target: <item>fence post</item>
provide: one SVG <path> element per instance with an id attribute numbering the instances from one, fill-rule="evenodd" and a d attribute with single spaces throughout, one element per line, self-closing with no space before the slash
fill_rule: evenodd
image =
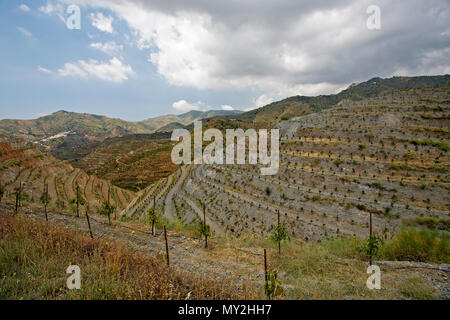
<path id="1" fill-rule="evenodd" d="M 76 210 L 77 218 L 79 217 L 79 187 L 77 183 L 76 190 L 76 208 L 77 206 Z"/>
<path id="2" fill-rule="evenodd" d="M 372 266 L 372 245 L 373 247 L 372 240 L 372 212 L 368 213 L 370 214 L 369 233 L 369 248 L 370 262 L 370 266 Z"/>
<path id="3" fill-rule="evenodd" d="M 110 190 L 108 187 L 108 203 L 107 201 L 108 207 L 108 219 L 110 227 L 111 225 L 111 219 L 110 214 L 111 216 L 111 209 L 109 200 L 110 202 Z"/>
<path id="4" fill-rule="evenodd" d="M 264 287 L 266 295 L 267 295 L 267 285 L 268 281 L 267 264 L 267 260 L 266 249 L 264 249 L 264 264 L 265 280 L 265 287 Z"/>
<path id="5" fill-rule="evenodd" d="M 86 217 L 88 225 L 90 235 L 91 239 L 95 238 L 93 237 L 93 233 L 91 227 L 90 221 L 88 213 L 88 211 L 86 208 Z"/>
<path id="6" fill-rule="evenodd" d="M 205 248 L 208 248 L 207 230 L 206 217 L 206 211 L 205 204 L 203 204 L 203 210 L 204 220 L 204 224 L 205 240 Z"/>
<path id="7" fill-rule="evenodd" d="M 20 189 L 16 189 L 15 196 L 16 200 L 15 198 L 15 214 L 19 213 L 18 212 L 19 203 Z"/>
<path id="8" fill-rule="evenodd" d="M 170 267 L 169 252 L 167 236 L 166 226 L 164 224 L 164 234 L 165 240 L 166 252 L 167 266 Z"/>
<path id="9" fill-rule="evenodd" d="M 277 209 L 278 221 L 278 250 L 280 256 L 281 254 L 281 247 L 280 230 L 280 213 L 279 209 Z"/>
<path id="10" fill-rule="evenodd" d="M 46 184 L 44 188 L 45 188 L 45 192 L 44 190 L 45 196 L 45 214 L 46 220 L 48 223 L 48 215 L 47 211 L 48 199 L 48 184 Z"/>

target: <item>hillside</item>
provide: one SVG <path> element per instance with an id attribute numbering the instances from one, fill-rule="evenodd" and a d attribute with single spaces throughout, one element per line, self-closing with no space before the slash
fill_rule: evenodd
<path id="1" fill-rule="evenodd" d="M 162 228 L 167 226 L 172 266 L 176 272 L 228 281 L 225 292 L 232 288 L 238 297 L 260 297 L 264 295 L 263 248 L 267 250 L 270 269 L 278 270 L 280 285 L 283 289 L 282 299 L 448 299 L 450 295 L 448 276 L 450 259 L 449 240 L 450 223 L 448 215 L 450 209 L 449 142 L 450 87 L 384 91 L 380 94 L 363 100 L 342 102 L 339 106 L 275 123 L 281 131 L 280 168 L 275 176 L 260 176 L 259 166 L 243 165 L 182 165 L 135 194 L 116 187 L 114 192 L 134 195 L 118 212 L 118 218 L 110 227 L 105 217 L 93 215 L 91 220 L 94 236 L 108 241 L 119 241 L 137 252 L 165 260 L 165 246 Z M 140 172 L 147 179 L 157 170 L 152 165 L 167 167 L 168 133 L 159 133 L 150 135 L 139 134 L 107 139 L 83 163 L 97 174 L 105 174 L 110 179 L 126 177 L 130 187 Z M 50 190 L 61 190 L 50 185 L 52 180 L 65 191 L 51 191 L 52 199 L 69 190 L 78 173 L 85 175 L 82 171 L 41 153 L 32 147 L 5 140 L 2 156 L 0 179 L 5 182 L 8 194 L 0 206 L 0 214 L 12 212 L 12 191 L 17 182 L 37 179 L 35 193 L 43 182 L 40 176 L 48 176 Z M 373 231 L 381 240 L 375 258 L 383 273 L 382 290 L 368 290 L 366 286 L 368 257 L 366 251 L 370 212 L 373 216 Z M 65 227 L 79 234 L 89 235 L 86 221 L 54 208 L 49 220 L 61 231 Z M 260 125 L 231 119 L 213 118 L 205 121 L 204 128 L 251 128 Z M 281 255 L 270 238 L 274 233 L 279 212 L 291 240 L 281 242 Z M 43 220 L 42 206 L 25 199 L 22 211 L 32 220 Z M 206 249 L 199 233 L 204 211 L 211 232 Z M 148 213 L 154 202 L 158 216 L 156 236 L 152 236 Z M 127 293 L 113 290 L 115 283 L 102 281 L 110 299 L 127 297 Z M 83 186 L 85 196 L 93 193 L 87 179 L 98 185 L 102 180 L 87 176 L 76 181 Z M 121 283 L 135 293 L 136 281 L 144 281 L 138 276 Z M 64 165 L 57 178 L 33 169 L 40 166 L 52 172 Z M 14 296 L 33 295 L 37 291 L 18 288 Z M 23 229 L 27 224 L 5 219 L 7 224 Z M 57 277 L 55 273 L 29 269 L 47 277 Z M 3 285 L 15 288 L 9 277 L 1 280 Z M 181 292 L 191 278 L 187 277 L 179 284 Z M 25 273 L 20 272 L 17 278 L 26 281 Z M 88 200 L 90 208 L 96 197 L 91 196 Z M 18 239 L 17 246 L 26 249 Z M 8 246 L 2 254 L 9 255 Z M 104 191 L 97 196 L 105 198 Z"/>
<path id="2" fill-rule="evenodd" d="M 99 144 L 86 156 L 72 163 L 76 167 L 82 169 L 88 173 L 107 180 L 120 187 L 135 191 L 146 188 L 148 185 L 168 176 L 176 170 L 177 166 L 172 163 L 171 158 L 171 151 L 174 144 L 170 140 L 170 134 L 160 133 L 155 134 L 135 135 L 129 135 L 117 138 L 110 138 Z"/>
<path id="3" fill-rule="evenodd" d="M 173 123 L 175 127 L 178 123 L 185 126 L 190 124 L 197 120 L 205 119 L 215 117 L 224 116 L 228 116 L 237 115 L 242 113 L 242 111 L 236 110 L 231 111 L 225 110 L 220 110 L 198 111 L 194 110 L 180 115 L 166 115 L 149 119 L 139 122 L 147 128 L 151 130 L 157 130 Z"/>
<path id="4" fill-rule="evenodd" d="M 26 141 L 37 141 L 46 139 L 48 141 L 60 138 L 58 135 L 66 133 L 67 136 L 77 135 L 83 138 L 87 141 L 100 141 L 109 137 L 118 136 L 135 133 L 149 133 L 149 130 L 140 124 L 117 119 L 112 119 L 105 116 L 78 113 L 63 111 L 59 111 L 49 115 L 33 120 L 0 120 L 0 133 L 15 138 L 20 138 Z"/>
<path id="5" fill-rule="evenodd" d="M 450 75 L 444 75 L 440 76 L 399 77 L 385 79 L 379 78 L 373 78 L 365 82 L 357 84 L 353 84 L 346 89 L 337 94 L 329 95 L 322 95 L 314 97 L 302 96 L 295 96 L 279 101 L 270 104 L 258 109 L 247 112 L 235 117 L 237 119 L 248 122 L 272 124 L 275 121 L 286 120 L 296 116 L 300 116 L 326 109 L 344 102 L 357 101 L 376 96 L 386 91 L 397 90 L 402 91 L 420 88 L 434 88 L 450 86 Z"/>
<path id="6" fill-rule="evenodd" d="M 27 142 L 33 142 L 42 152 L 48 152 L 57 158 L 63 160 L 79 160 L 95 150 L 105 139 L 135 134 L 149 134 L 158 131 L 170 131 L 176 128 L 191 124 L 196 120 L 219 116 L 239 114 L 241 111 L 232 111 L 213 110 L 209 111 L 192 111 L 179 115 L 168 115 L 145 120 L 141 122 L 130 122 L 118 119 L 112 119 L 104 116 L 61 111 L 33 120 L 0 120 L 0 133 L 12 138 L 17 138 Z"/>
<path id="7" fill-rule="evenodd" d="M 426 221 L 442 221 L 442 228 L 448 231 L 449 193 L 449 109 L 450 93 L 449 88 L 400 91 L 393 90 L 372 98 L 342 104 L 338 107 L 279 123 L 283 141 L 280 152 L 281 168 L 276 176 L 260 176 L 258 167 L 245 165 L 236 166 L 208 165 L 183 167 L 168 179 L 154 186 L 152 193 L 157 196 L 157 207 L 171 217 L 180 219 L 186 224 L 202 218 L 202 205 L 206 203 L 207 213 L 213 230 L 218 234 L 239 237 L 249 233 L 266 237 L 273 231 L 277 209 L 281 212 L 293 237 L 308 240 L 316 240 L 343 235 L 350 236 L 367 236 L 369 211 L 374 214 L 374 224 L 377 234 L 392 235 L 399 231 L 404 223 L 419 226 Z M 152 197 L 142 197 L 142 204 L 127 209 L 123 214 L 140 217 L 144 215 Z"/>
<path id="8" fill-rule="evenodd" d="M 72 202 L 76 197 L 76 186 L 79 186 L 80 194 L 86 201 L 86 208 L 91 212 L 97 212 L 110 193 L 110 202 L 120 210 L 128 205 L 135 196 L 133 192 L 117 188 L 107 181 L 88 175 L 83 171 L 73 167 L 66 162 L 58 160 L 49 155 L 42 153 L 32 145 L 26 145 L 19 141 L 14 141 L 2 136 L 0 140 L 0 182 L 5 191 L 4 199 L 8 202 L 14 203 L 15 198 L 14 191 L 22 185 L 23 190 L 22 195 L 24 205 L 28 204 L 39 203 L 44 190 L 44 184 L 48 184 L 48 190 L 51 200 L 49 207 L 54 210 L 70 212 L 74 209 Z"/>

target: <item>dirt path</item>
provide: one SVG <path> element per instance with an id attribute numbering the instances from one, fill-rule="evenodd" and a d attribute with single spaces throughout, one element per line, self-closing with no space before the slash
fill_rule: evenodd
<path id="1" fill-rule="evenodd" d="M 248 288 L 251 286 L 260 290 L 264 281 L 264 276 L 262 260 L 262 250 L 254 249 L 237 249 L 212 238 L 209 242 L 209 249 L 204 249 L 204 241 L 200 239 L 187 237 L 175 232 L 168 232 L 168 237 L 171 265 L 180 270 L 203 276 L 211 277 L 218 280 L 231 280 L 235 285 L 237 290 L 242 291 L 244 282 Z M 114 221 L 110 228 L 105 218 L 97 215 L 90 215 L 94 237 L 114 241 L 119 239 L 134 248 L 164 259 L 165 245 L 163 234 L 158 232 L 155 237 L 151 236 L 151 228 L 147 228 L 142 225 L 136 225 Z M 49 213 L 49 221 L 89 234 L 85 217 L 77 218 L 73 215 Z M 43 213 L 36 210 L 32 213 L 27 213 L 28 217 L 41 221 L 45 219 Z"/>
<path id="2" fill-rule="evenodd" d="M 173 219 L 177 218 L 177 214 L 175 209 L 174 196 L 174 195 L 180 191 L 180 188 L 187 177 L 189 173 L 192 166 L 181 166 L 181 174 L 180 176 L 172 188 L 171 188 L 166 197 L 164 205 L 164 211 L 166 215 Z"/>
<path id="3" fill-rule="evenodd" d="M 225 234 L 224 230 L 223 229 L 217 222 L 213 221 L 210 217 L 211 216 L 208 212 L 208 208 L 206 206 L 206 222 L 214 233 L 219 236 L 224 236 Z M 203 208 L 200 208 L 197 204 L 197 203 L 193 201 L 183 193 L 178 194 L 194 211 L 200 220 L 201 221 L 203 221 Z"/>

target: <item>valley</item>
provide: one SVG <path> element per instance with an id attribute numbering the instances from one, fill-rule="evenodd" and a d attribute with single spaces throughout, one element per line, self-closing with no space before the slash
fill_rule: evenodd
<path id="1" fill-rule="evenodd" d="M 450 290 L 448 279 L 450 217 L 449 134 L 450 92 L 447 75 L 424 87 L 423 80 L 383 79 L 352 86 L 339 96 L 290 98 L 247 113 L 235 115 L 220 115 L 203 120 L 203 129 L 216 128 L 222 131 L 228 128 L 275 128 L 280 130 L 280 168 L 275 176 L 260 175 L 260 165 L 172 164 L 170 155 L 174 144 L 168 131 L 123 133 L 89 142 L 82 156 L 64 161 L 38 149 L 36 144 L 15 135 L 0 137 L 0 180 L 4 191 L 1 207 L 4 215 L 14 215 L 15 193 L 19 187 L 23 188 L 19 214 L 35 221 L 42 221 L 45 217 L 40 199 L 47 184 L 50 197 L 49 212 L 51 224 L 89 235 L 86 220 L 75 216 L 74 207 L 77 185 L 86 201 L 81 207 L 82 217 L 89 213 L 95 238 L 123 243 L 137 251 L 165 261 L 163 226 L 167 227 L 174 268 L 220 281 L 226 280 L 241 298 L 264 298 L 263 248 L 268 250 L 271 270 L 277 270 L 283 293 L 276 298 L 299 299 L 448 299 Z M 366 250 L 371 218 L 379 249 L 374 258 L 383 269 L 385 287 L 379 292 L 369 291 L 365 286 L 368 257 Z M 280 222 L 284 225 L 290 240 L 277 243 L 271 240 Z M 116 207 L 111 226 L 100 210 L 107 200 Z M 52 132 L 45 143 L 72 137 Z M 201 232 L 205 222 L 210 231 L 207 249 Z M 151 235 L 151 213 L 155 213 L 156 236 Z M 166 127 L 194 129 L 191 122 Z"/>

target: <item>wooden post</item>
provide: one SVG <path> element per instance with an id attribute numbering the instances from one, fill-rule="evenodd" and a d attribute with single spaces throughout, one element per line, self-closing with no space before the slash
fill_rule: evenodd
<path id="1" fill-rule="evenodd" d="M 19 206 L 21 209 L 22 205 L 22 191 L 23 185 L 22 187 L 22 182 L 20 182 L 19 193 Z"/>
<path id="2" fill-rule="evenodd" d="M 86 210 L 86 217 L 88 225 L 90 235 L 91 239 L 95 238 L 93 237 L 93 233 L 91 227 L 90 221 L 87 209 Z"/>
<path id="3" fill-rule="evenodd" d="M 369 233 L 370 240 L 369 241 L 369 248 L 370 262 L 370 266 L 372 266 L 372 212 L 370 212 L 370 214 Z"/>
<path id="4" fill-rule="evenodd" d="M 155 223 L 154 218 L 156 214 L 156 197 L 157 196 L 153 195 L 153 207 L 154 213 L 153 211 L 154 217 L 152 219 L 152 236 L 155 236 L 154 225 Z"/>
<path id="5" fill-rule="evenodd" d="M 18 204 L 19 194 L 19 190 L 16 190 L 16 195 L 15 208 L 15 212 L 17 215 L 18 211 Z"/>
<path id="6" fill-rule="evenodd" d="M 107 199 L 108 203 L 107 201 L 108 207 L 108 218 L 109 224 L 111 227 L 111 222 L 110 213 L 111 215 L 110 206 L 110 189 L 108 189 L 108 201 Z"/>
<path id="7" fill-rule="evenodd" d="M 48 223 L 48 215 L 47 211 L 48 199 L 48 185 L 46 184 L 44 188 L 46 190 L 44 191 L 45 197 L 45 214 L 46 220 Z"/>
<path id="8" fill-rule="evenodd" d="M 169 252 L 168 243 L 166 227 L 164 224 L 164 232 L 165 242 L 166 252 L 167 266 L 170 267 Z"/>
<path id="9" fill-rule="evenodd" d="M 78 219 L 79 216 L 79 187 L 77 183 L 76 190 L 76 213 Z"/>
<path id="10" fill-rule="evenodd" d="M 208 248 L 207 230 L 206 217 L 206 211 L 205 204 L 203 204 L 203 210 L 204 220 L 204 224 L 205 240 L 205 248 Z"/>
<path id="11" fill-rule="evenodd" d="M 265 292 L 267 296 L 267 285 L 268 281 L 267 264 L 267 260 L 266 249 L 264 249 L 264 264 L 265 280 Z"/>
<path id="12" fill-rule="evenodd" d="M 278 246 L 279 255 L 281 255 L 281 245 L 280 234 L 278 234 Z M 279 210 L 277 210 L 278 220 L 278 233 L 280 232 L 280 214 Z"/>

